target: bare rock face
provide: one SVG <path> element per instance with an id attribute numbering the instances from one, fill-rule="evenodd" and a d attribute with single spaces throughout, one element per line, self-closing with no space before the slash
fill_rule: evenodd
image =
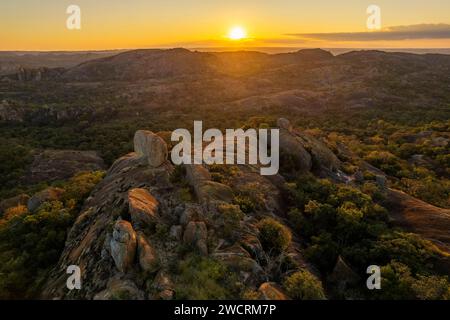
<path id="1" fill-rule="evenodd" d="M 144 293 L 138 289 L 135 283 L 129 280 L 122 280 L 113 278 L 109 282 L 107 288 L 94 296 L 93 300 L 144 300 Z"/>
<path id="2" fill-rule="evenodd" d="M 270 282 L 266 282 L 261 285 L 258 290 L 259 296 L 260 294 L 260 299 L 265 300 L 289 300 L 289 298 L 286 294 L 282 292 L 281 288 L 274 283 Z"/>
<path id="3" fill-rule="evenodd" d="M 147 226 L 155 224 L 158 218 L 158 208 L 159 202 L 145 189 L 140 188 L 136 188 L 129 191 L 128 194 L 129 211 L 133 224 L 136 225 Z"/>
<path id="4" fill-rule="evenodd" d="M 122 220 L 118 220 L 114 226 L 113 237 L 110 243 L 111 255 L 113 259 L 118 270 L 122 272 L 126 272 L 130 267 L 133 264 L 136 252 L 137 243 L 136 234 L 132 226 L 129 222 Z"/>
<path id="5" fill-rule="evenodd" d="M 156 250 L 152 246 L 148 240 L 142 232 L 137 233 L 137 247 L 138 253 L 139 263 L 143 271 L 153 272 L 157 271 L 159 267 L 159 261 Z"/>
<path id="6" fill-rule="evenodd" d="M 50 201 L 54 201 L 59 200 L 64 192 L 64 190 L 63 189 L 50 187 L 32 196 L 28 201 L 27 206 L 29 211 L 32 212 L 36 210 L 45 202 Z"/>
<path id="7" fill-rule="evenodd" d="M 202 254 L 206 255 L 208 254 L 207 249 L 206 241 L 208 237 L 206 224 L 203 222 L 196 222 L 192 221 L 188 223 L 188 224 L 184 233 L 183 238 L 184 243 L 191 245 L 195 245 L 199 249 Z"/>
<path id="8" fill-rule="evenodd" d="M 103 170 L 105 165 L 101 157 L 94 151 L 59 150 L 46 150 L 35 156 L 33 161 L 26 174 L 26 178 L 28 182 L 37 183 L 43 181 L 50 181 L 67 179 L 82 171 L 88 171 Z"/>
<path id="9" fill-rule="evenodd" d="M 150 131 L 140 130 L 135 133 L 134 140 L 134 149 L 138 156 L 143 157 L 147 159 L 149 165 L 154 168 L 159 167 L 167 160 L 168 156 L 168 150 L 167 145 L 161 137 L 157 135 Z"/>

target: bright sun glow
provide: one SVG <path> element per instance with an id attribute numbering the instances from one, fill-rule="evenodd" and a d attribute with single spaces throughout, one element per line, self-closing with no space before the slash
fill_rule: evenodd
<path id="1" fill-rule="evenodd" d="M 247 34 L 245 29 L 239 26 L 237 26 L 230 29 L 228 37 L 232 40 L 239 40 L 243 39 L 247 37 Z"/>

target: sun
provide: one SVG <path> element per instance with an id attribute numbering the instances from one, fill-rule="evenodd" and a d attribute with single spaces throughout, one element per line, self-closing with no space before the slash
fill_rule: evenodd
<path id="1" fill-rule="evenodd" d="M 239 26 L 234 26 L 236 27 L 231 28 L 228 35 L 228 38 L 232 40 L 239 40 L 244 39 L 247 37 L 247 33 L 245 29 L 244 28 Z"/>

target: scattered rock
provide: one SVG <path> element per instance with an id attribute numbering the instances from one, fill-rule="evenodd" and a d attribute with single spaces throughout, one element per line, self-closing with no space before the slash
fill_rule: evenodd
<path id="1" fill-rule="evenodd" d="M 180 225 L 173 225 L 170 229 L 169 235 L 171 239 L 173 239 L 179 241 L 182 239 L 183 233 L 183 227 Z"/>
<path id="2" fill-rule="evenodd" d="M 44 202 L 52 201 L 56 201 L 60 199 L 64 191 L 63 189 L 50 187 L 32 196 L 28 201 L 27 205 L 29 212 L 33 212 L 39 208 Z"/>
<path id="3" fill-rule="evenodd" d="M 192 206 L 188 206 L 183 212 L 180 217 L 180 224 L 184 226 L 185 226 L 191 221 L 197 220 L 199 219 L 201 215 L 200 213 L 200 209 L 196 207 Z"/>
<path id="4" fill-rule="evenodd" d="M 134 261 L 136 250 L 137 245 L 136 234 L 132 226 L 129 222 L 122 220 L 118 220 L 115 224 L 112 238 L 110 244 L 111 255 L 115 263 L 118 270 L 122 272 L 126 272 L 130 268 Z"/>
<path id="5" fill-rule="evenodd" d="M 145 189 L 140 188 L 136 188 L 129 191 L 128 194 L 129 211 L 132 221 L 134 225 L 149 226 L 153 225 L 157 222 L 158 218 L 158 208 L 159 204 L 157 200 Z"/>
<path id="6" fill-rule="evenodd" d="M 122 280 L 113 278 L 109 282 L 106 289 L 100 292 L 94 296 L 93 300 L 144 300 L 144 292 L 138 289 L 135 283 L 129 280 Z"/>
<path id="7" fill-rule="evenodd" d="M 138 156 L 147 158 L 149 166 L 157 168 L 167 161 L 168 155 L 168 150 L 167 145 L 162 138 L 150 131 L 140 130 L 135 133 L 134 140 L 134 149 Z"/>
<path id="8" fill-rule="evenodd" d="M 151 245 L 148 240 L 142 232 L 137 233 L 137 246 L 139 262 L 140 266 L 145 271 L 151 272 L 155 272 L 159 267 L 159 261 L 157 253 L 155 249 Z"/>
<path id="9" fill-rule="evenodd" d="M 207 233 L 207 228 L 205 222 L 198 222 L 190 221 L 186 227 L 183 238 L 184 243 L 197 246 L 201 253 L 207 255 L 207 249 L 206 242 L 208 234 Z"/>

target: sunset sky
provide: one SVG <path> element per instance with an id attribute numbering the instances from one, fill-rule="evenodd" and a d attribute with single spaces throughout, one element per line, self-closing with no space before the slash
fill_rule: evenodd
<path id="1" fill-rule="evenodd" d="M 206 0 L 95 0 L 0 0 L 0 50 L 90 50 L 162 47 L 186 47 L 190 48 L 219 47 L 276 47 L 372 48 L 450 48 L 450 0 L 377 0 L 373 1 L 355 0 L 316 0 L 312 1 L 290 0 L 228 0 L 224 1 Z M 369 33 L 366 27 L 367 16 L 366 9 L 371 3 L 381 7 L 382 31 Z M 81 30 L 70 30 L 66 29 L 67 7 L 73 3 L 81 8 Z M 246 38 L 238 40 L 229 39 L 230 29 L 240 26 L 245 32 Z"/>

